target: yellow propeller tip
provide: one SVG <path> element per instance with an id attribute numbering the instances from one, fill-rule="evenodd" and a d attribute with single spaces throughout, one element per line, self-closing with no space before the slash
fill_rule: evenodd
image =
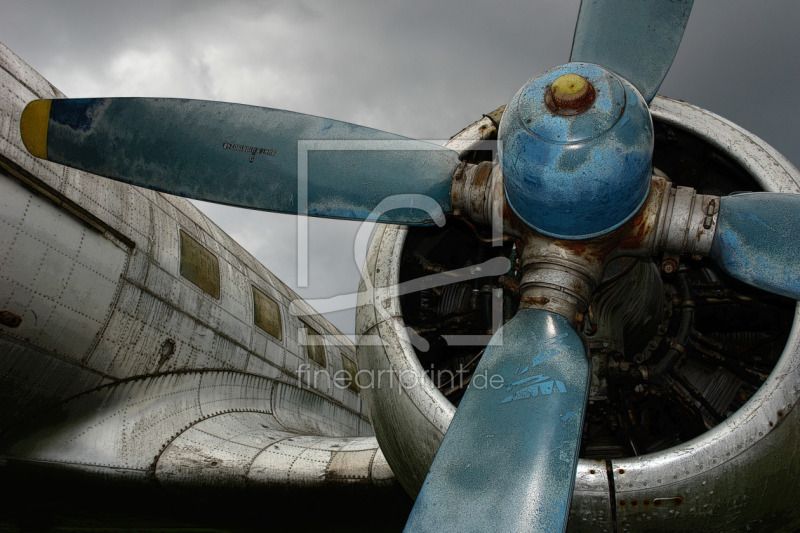
<path id="1" fill-rule="evenodd" d="M 28 103 L 23 112 L 20 121 L 20 133 L 24 144 L 27 150 L 33 155 L 40 158 L 47 159 L 47 136 L 51 105 L 51 100 L 35 100 Z"/>

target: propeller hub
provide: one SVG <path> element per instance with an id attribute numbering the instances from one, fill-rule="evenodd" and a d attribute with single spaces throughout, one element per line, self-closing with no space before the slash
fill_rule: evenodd
<path id="1" fill-rule="evenodd" d="M 595 97 L 595 90 L 591 83 L 585 78 L 579 74 L 569 73 L 558 77 L 550 86 L 545 96 L 545 102 L 547 106 L 552 112 L 562 115 L 575 115 L 585 111 L 593 104 Z"/>
<path id="2" fill-rule="evenodd" d="M 500 124 L 500 154 L 506 195 L 510 207 L 521 220 L 537 232 L 553 237 L 567 239 L 586 239 L 609 233 L 633 217 L 643 204 L 649 192 L 652 170 L 653 128 L 647 104 L 634 86 L 601 66 L 585 63 L 568 63 L 531 79 L 514 97 L 507 107 Z M 554 112 L 550 105 L 555 105 L 568 113 Z M 559 101 L 575 106 L 558 105 Z"/>

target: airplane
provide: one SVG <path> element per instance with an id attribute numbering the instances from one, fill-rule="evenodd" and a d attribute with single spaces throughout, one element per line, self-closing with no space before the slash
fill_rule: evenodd
<path id="1" fill-rule="evenodd" d="M 520 515 L 529 526 L 535 513 L 556 508 L 562 516 L 554 518 L 563 527 L 567 522 L 565 512 L 570 512 L 569 528 L 629 530 L 658 527 L 680 530 L 695 526 L 716 529 L 753 527 L 791 530 L 798 520 L 790 500 L 797 457 L 793 436 L 796 428 L 796 338 L 789 331 L 794 303 L 756 290 L 732 279 L 713 262 L 702 257 L 710 252 L 727 273 L 745 277 L 747 281 L 797 300 L 797 269 L 793 261 L 791 216 L 777 222 L 768 218 L 780 210 L 791 214 L 793 195 L 728 195 L 738 190 L 764 190 L 784 193 L 797 192 L 797 171 L 782 156 L 749 133 L 691 105 L 656 97 L 648 107 L 640 105 L 628 122 L 647 123 L 644 117 L 652 115 L 655 150 L 651 164 L 656 168 L 650 180 L 650 159 L 638 165 L 649 169 L 647 186 L 640 178 L 625 184 L 625 192 L 636 186 L 647 189 L 629 196 L 623 214 L 609 212 L 608 207 L 583 214 L 575 203 L 559 207 L 558 212 L 577 212 L 584 217 L 576 224 L 573 216 L 539 216 L 553 207 L 546 204 L 557 198 L 568 203 L 571 198 L 558 195 L 558 188 L 545 191 L 538 197 L 550 199 L 532 211 L 512 214 L 534 201 L 530 198 L 515 205 L 507 187 L 508 204 L 504 204 L 501 178 L 508 182 L 516 171 L 494 163 L 494 155 L 485 143 L 507 128 L 526 151 L 526 126 L 515 130 L 508 111 L 484 117 L 456 137 L 451 145 L 458 150 L 457 174 L 450 195 L 468 195 L 455 202 L 447 223 L 442 228 L 381 226 L 370 245 L 358 315 L 359 341 L 358 368 L 377 375 L 410 377 L 412 386 L 399 380 L 387 387 L 361 387 L 362 400 L 371 404 L 370 413 L 381 451 L 373 444 L 369 449 L 373 459 L 382 455 L 402 486 L 413 495 L 419 491 L 434 455 L 441 460 L 458 462 L 468 448 L 467 462 L 489 459 L 491 468 L 514 467 L 493 479 L 481 475 L 463 500 L 452 502 L 450 473 L 470 471 L 471 464 L 430 470 L 428 496 L 420 496 L 410 527 L 435 529 L 436 519 L 454 520 L 453 514 L 431 512 L 431 502 L 442 506 L 463 503 L 467 508 L 454 513 L 474 518 L 468 511 L 486 505 L 495 506 L 494 514 L 476 513 L 491 525 L 509 526 Z M 132 382 L 98 386 L 88 394 L 73 394 L 71 404 L 89 404 L 65 409 L 54 425 L 30 416 L 40 398 L 31 399 L 32 394 L 15 396 L 16 435 L 5 439 L 6 463 L 23 470 L 32 464 L 59 463 L 62 468 L 83 470 L 88 477 L 129 476 L 134 484 L 138 468 L 105 462 L 89 465 L 75 460 L 79 454 L 114 456 L 146 451 L 146 445 L 126 443 L 127 432 L 113 431 L 120 410 L 127 412 L 129 406 L 124 402 L 136 397 L 147 404 L 136 412 L 132 423 L 141 422 L 136 416 L 147 417 L 147 409 L 163 409 L 158 416 L 166 416 L 171 405 L 151 396 L 159 387 L 146 385 L 148 396 L 129 393 L 143 374 L 131 374 Z M 205 309 L 202 303 L 225 293 L 214 282 L 214 252 L 221 248 L 183 228 L 172 233 L 172 252 L 157 249 L 139 272 L 153 268 L 157 289 L 139 283 L 139 292 L 153 296 L 189 299 L 192 295 L 201 297 L 194 312 L 212 314 L 200 317 L 201 327 L 213 329 L 214 310 Z M 589 87 L 601 96 L 615 90 L 618 77 L 581 66 L 582 79 L 568 78 L 576 73 L 559 71 L 546 74 L 549 78 L 534 78 L 517 97 L 532 99 L 531 94 L 550 94 L 558 109 L 577 109 L 564 100 L 577 85 L 579 94 Z M 201 446 L 208 443 L 215 452 L 229 452 L 201 437 L 181 434 L 166 449 L 177 453 L 181 443 L 191 448 L 177 470 L 194 477 L 185 484 L 202 488 L 212 484 L 216 471 L 209 469 L 226 463 L 206 456 Z M 55 198 L 59 205 L 93 228 L 117 248 L 139 251 L 144 247 L 122 233 L 101 216 L 90 217 L 83 202 L 65 202 L 50 186 L 37 189 L 38 193 Z M 721 236 L 753 237 L 756 243 L 768 247 L 750 254 L 760 258 L 759 267 L 742 274 L 740 263 L 730 260 L 711 237 L 714 227 Z M 479 355 L 511 357 L 506 351 L 518 353 L 524 359 L 515 363 L 513 371 L 493 372 L 492 377 L 503 374 L 504 387 L 493 389 L 489 371 L 485 374 L 489 387 L 476 386 L 483 367 L 475 367 Z M 517 427 L 530 427 L 535 431 L 524 438 L 534 446 L 522 460 L 511 460 L 509 455 L 519 450 L 505 449 L 498 456 L 487 442 L 502 446 L 502 433 Z M 167 364 L 167 374 L 176 373 L 170 362 L 181 340 L 169 338 L 148 353 L 156 370 Z M 27 176 L 50 172 L 51 181 L 87 180 L 88 175 L 74 171 L 54 171 L 55 165 L 38 162 L 23 154 L 23 160 L 37 170 Z M 543 414 L 524 406 L 543 399 L 574 401 L 573 407 L 553 402 L 558 422 L 548 425 L 534 418 Z M 64 296 L 93 297 L 103 294 L 103 283 L 91 283 L 92 290 L 79 290 L 55 279 L 56 300 Z M 80 120 L 110 114 L 103 101 L 84 106 L 72 130 L 87 132 L 93 128 Z M 582 23 L 603 28 L 604 12 L 594 12 L 589 4 L 581 9 L 578 34 Z M 224 141 L 222 149 L 251 156 L 265 146 Z M 297 337 L 311 339 L 296 343 L 317 346 L 307 328 L 328 329 L 318 322 L 297 327 Z M 17 341 L 61 342 L 65 335 L 46 331 Z M 501 406 L 520 408 L 523 422 L 505 424 Z M 166 485 L 169 467 L 159 461 L 147 475 Z M 256 316 L 255 310 L 249 311 L 240 302 L 240 316 L 255 317 L 241 328 L 260 334 Z M 3 325 L 12 329 L 27 326 L 30 320 L 3 314 Z M 122 186 L 99 180 L 96 194 L 115 202 L 109 188 Z M 568 116 L 577 116 L 606 104 L 602 99 L 597 102 L 577 102 L 579 112 Z M 655 88 L 644 91 L 622 84 L 626 98 L 636 101 L 637 90 L 654 97 L 660 78 Z M 466 272 L 453 283 L 443 284 L 435 276 L 454 271 Z M 781 276 L 764 276 L 769 259 L 780 264 Z M 487 503 L 493 493 L 506 502 L 506 514 L 498 517 L 495 500 Z M 597 59 L 598 64 L 610 61 L 614 71 L 623 67 L 614 53 Z M 250 288 L 253 306 L 265 296 L 266 286 Z M 758 221 L 756 230 L 733 227 L 732 220 Z M 499 394 L 495 403 L 477 400 L 475 391 Z M 168 275 L 157 271 L 161 263 L 172 260 L 170 283 L 162 279 Z M 474 438 L 487 428 L 474 429 L 471 420 L 484 420 L 492 433 Z M 584 356 L 584 341 L 588 346 L 595 371 L 590 375 Z M 15 374 L 14 379 L 41 379 L 42 372 L 29 370 L 29 374 Z M 659 52 L 655 62 L 668 68 L 673 56 Z M 201 268 L 182 267 L 184 255 L 194 257 Z M 682 29 L 688 14 L 682 11 L 670 30 Z M 46 83 L 26 84 L 43 89 L 37 96 L 54 96 Z M 134 189 L 155 203 L 169 197 Z M 11 161 L 6 168 L 25 177 L 25 167 Z M 10 201 L 3 208 L 4 214 L 29 203 Z M 503 343 L 494 342 L 484 350 L 488 332 L 496 338 L 503 332 Z M 70 232 L 63 216 L 48 224 Z M 129 217 L 140 211 L 121 203 L 117 207 Z M 86 317 L 82 315 L 65 325 L 71 333 Z M 502 264 L 505 268 L 486 277 L 482 269 Z M 94 425 L 86 419 L 88 412 L 97 417 L 103 416 L 104 424 Z M 747 202 L 754 198 L 768 199 L 767 206 L 754 207 Z M 505 225 L 499 233 L 485 230 L 500 219 Z M 450 443 L 436 451 L 449 424 Z M 462 422 L 450 424 L 457 412 L 472 414 Z M 642 83 L 653 81 L 634 72 L 625 76 Z M 54 389 L 40 382 L 31 387 L 38 393 Z M 566 359 L 579 367 L 568 372 L 559 359 Z M 51 147 L 51 137 L 46 144 L 48 158 L 59 157 Z M 518 483 L 529 488 L 525 491 L 508 490 L 508 485 Z M 738 205 L 734 215 L 719 214 L 730 205 Z M 50 246 L 56 247 L 69 236 L 57 235 Z M 46 356 L 62 362 L 64 356 L 53 350 Z M 137 365 L 128 356 L 111 363 Z M 441 390 L 430 379 L 424 379 L 427 370 L 438 379 Z M 18 264 L 12 271 L 23 277 L 28 270 Z M 183 312 L 186 299 L 172 306 L 168 308 Z M 509 492 L 487 490 L 494 483 L 498 483 Z M 542 482 L 542 471 L 555 476 L 552 481 Z M 22 114 L 21 106 L 15 112 L 3 115 L 14 119 Z M 531 511 L 531 504 L 545 499 L 538 511 Z M 194 431 L 206 435 L 205 431 L 190 426 L 179 431 Z M 116 397 L 110 389 L 130 387 Z M 24 265 L 46 264 L 20 258 Z M 556 433 L 562 432 L 561 441 L 543 433 Z M 87 299 L 75 311 L 87 312 Z M 206 464 L 198 464 L 198 455 L 211 460 Z M 143 183 L 163 190 L 164 183 Z M 406 208 L 401 215 L 410 218 L 416 216 Z M 344 216 L 357 216 L 352 205 Z M 147 380 L 165 377 L 159 373 L 148 375 Z M 71 385 L 82 386 L 72 378 L 63 376 Z M 225 417 L 221 423 L 232 413 L 224 412 L 210 418 Z M 425 153 L 414 156 L 431 164 Z M 454 157 L 443 150 L 440 155 L 444 160 Z M 295 376 L 300 376 L 300 362 L 296 360 Z M 569 473 L 553 473 L 560 465 Z M 31 76 L 30 71 L 18 77 L 27 81 Z M 402 222 L 427 222 L 432 217 Z M 473 387 L 464 392 L 466 381 L 472 381 Z M 341 370 L 346 366 L 346 354 L 342 354 Z M 435 150 L 414 145 L 415 151 Z M 696 168 L 704 168 L 699 183 Z M 557 452 L 549 460 L 544 450 Z M 602 203 L 601 193 L 589 190 L 597 194 L 596 203 Z M 612 262 L 610 251 L 621 254 Z M 424 213 L 437 215 L 435 206 Z M 730 482 L 744 479 L 744 487 Z M 619 136 L 634 135 L 629 131 L 620 131 Z M 414 195 L 415 205 L 426 206 Z M 109 438 L 110 447 L 98 446 Z M 313 362 L 314 348 L 306 354 Z M 607 3 L 606 11 L 614 9 L 614 3 Z M 509 110 L 521 109 L 513 101 Z M 62 151 L 68 159 L 75 151 Z M 83 437 L 94 446 L 80 444 Z M 784 232 L 779 239 L 770 232 Z M 637 260 L 623 259 L 636 253 Z M 129 181 L 148 179 L 139 175 Z M 590 407 L 583 410 L 587 395 Z M 765 234 L 752 234 L 762 227 Z M 135 286 L 136 279 L 123 280 Z M 584 459 L 576 459 L 580 448 Z M 225 342 L 234 337 L 224 333 Z M 685 185 L 696 186 L 699 194 Z M 169 296 L 156 290 L 170 290 Z M 212 396 L 210 401 L 226 401 Z M 319 426 L 312 433 L 318 438 Z M 115 474 L 98 472 L 111 469 Z M 458 477 L 458 484 L 469 481 Z M 16 153 L 21 153 L 19 138 Z M 572 285 L 562 285 L 567 278 Z M 379 218 L 384 212 L 372 213 Z"/>

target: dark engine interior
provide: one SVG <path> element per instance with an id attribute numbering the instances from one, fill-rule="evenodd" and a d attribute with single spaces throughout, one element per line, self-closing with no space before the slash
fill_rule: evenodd
<path id="1" fill-rule="evenodd" d="M 731 415 L 753 395 L 767 378 L 783 350 L 793 318 L 795 301 L 746 286 L 722 273 L 712 262 L 698 257 L 663 257 L 648 260 L 624 258 L 613 261 L 587 312 L 582 331 L 589 345 L 593 370 L 591 391 L 583 435 L 580 457 L 603 459 L 627 457 L 659 451 L 696 437 Z M 475 266 L 500 255 L 509 259 L 511 267 L 504 275 L 472 278 L 401 295 L 404 318 L 421 364 L 442 393 L 457 406 L 492 333 L 516 313 L 519 302 L 519 275 L 516 242 L 508 236 L 501 243 L 491 241 L 488 228 L 477 227 L 465 219 L 451 217 L 443 228 L 410 228 L 405 244 L 400 283 L 429 275 Z M 737 191 L 761 190 L 755 181 L 739 166 L 709 144 L 680 129 L 655 122 L 654 165 L 675 185 L 690 185 L 705 194 L 725 195 Z M 467 153 L 466 160 L 475 163 L 492 158 L 491 150 Z"/>

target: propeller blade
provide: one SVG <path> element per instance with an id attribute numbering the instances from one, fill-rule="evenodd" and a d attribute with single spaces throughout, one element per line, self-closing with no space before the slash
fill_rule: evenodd
<path id="1" fill-rule="evenodd" d="M 800 224 L 800 194 L 754 192 L 721 197 L 717 224 L 710 255 L 723 270 L 735 278 L 761 289 L 800 300 Z"/>
<path id="2" fill-rule="evenodd" d="M 575 31 L 570 61 L 594 63 L 612 70 L 632 83 L 640 92 L 647 102 L 651 102 L 671 66 L 681 41 L 694 0 L 665 1 L 661 0 L 597 0 L 591 1 L 582 1 Z"/>
<path id="3" fill-rule="evenodd" d="M 374 208 L 389 196 L 393 200 L 378 221 L 409 224 L 429 224 L 450 209 L 450 185 L 459 161 L 457 153 L 441 146 L 335 120 L 280 110 L 238 104 L 193 100 L 142 98 L 36 100 L 28 104 L 21 119 L 21 134 L 28 150 L 38 157 L 136 185 L 186 197 L 254 209 L 349 219 L 367 219 Z"/>
<path id="4" fill-rule="evenodd" d="M 563 317 L 543 310 L 526 309 L 521 311 L 493 337 L 482 358 L 439 449 L 406 525 L 406 531 L 563 531 L 566 525 L 574 483 L 589 385 L 589 364 L 582 340 L 571 324 Z"/>

